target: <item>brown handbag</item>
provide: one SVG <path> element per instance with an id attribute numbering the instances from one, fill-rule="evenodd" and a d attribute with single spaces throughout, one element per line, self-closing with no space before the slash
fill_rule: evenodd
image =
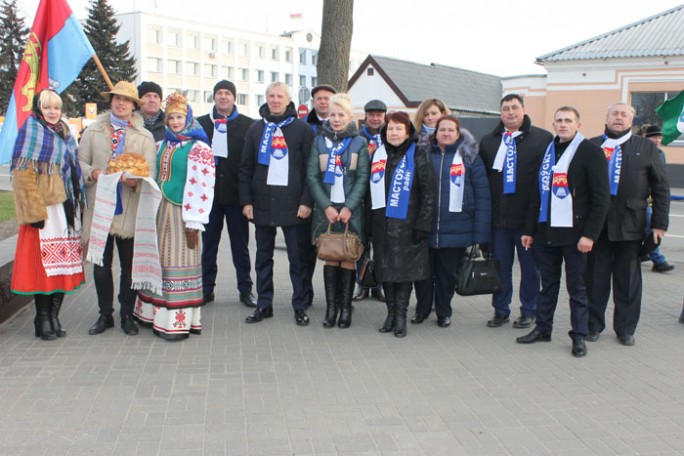
<path id="1" fill-rule="evenodd" d="M 325 261 L 354 262 L 358 260 L 363 253 L 363 246 L 355 233 L 349 231 L 348 224 L 345 224 L 345 231 L 342 233 L 332 233 L 332 224 L 329 224 L 326 232 L 319 235 L 315 242 L 318 258 Z"/>

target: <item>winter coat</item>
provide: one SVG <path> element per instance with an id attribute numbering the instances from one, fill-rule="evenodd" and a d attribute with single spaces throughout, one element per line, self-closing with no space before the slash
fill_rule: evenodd
<path id="1" fill-rule="evenodd" d="M 414 159 L 415 170 L 411 188 L 407 216 L 404 220 L 386 217 L 386 208 L 372 210 L 372 225 L 371 230 L 374 253 L 376 277 L 382 282 L 411 282 L 427 278 L 429 270 L 427 237 L 431 231 L 436 196 L 434 171 L 426 150 L 416 147 Z M 382 131 L 382 140 L 387 152 L 387 159 L 384 175 L 386 195 L 389 195 L 392 177 L 397 166 L 406 153 L 411 143 L 416 141 L 415 130 L 411 125 L 410 132 L 411 137 L 397 148 L 387 142 L 385 126 Z"/>
<path id="2" fill-rule="evenodd" d="M 95 198 L 97 182 L 91 178 L 93 170 L 106 170 L 112 157 L 111 134 L 112 130 L 109 110 L 98 116 L 97 120 L 87 128 L 83 133 L 79 147 L 79 160 L 86 185 L 86 196 L 88 205 L 84 215 L 83 232 L 82 238 L 86 243 L 89 239 L 90 231 L 95 204 Z M 156 178 L 156 148 L 154 139 L 151 133 L 144 128 L 142 116 L 135 111 L 130 120 L 132 125 L 127 129 L 123 153 L 135 153 L 143 156 L 149 165 L 149 177 Z M 110 234 L 123 238 L 132 238 L 134 235 L 138 203 L 140 198 L 141 184 L 134 188 L 121 184 L 121 199 L 123 207 L 123 212 L 113 217 Z"/>
<path id="3" fill-rule="evenodd" d="M 155 122 L 151 127 L 145 126 L 146 129 L 152 133 L 155 142 L 161 142 L 165 137 L 166 128 L 165 123 L 165 115 L 163 111 L 161 111 L 159 116 Z"/>
<path id="4" fill-rule="evenodd" d="M 491 228 L 491 200 L 486 170 L 482 161 L 478 154 L 477 144 L 473 136 L 466 130 L 461 130 L 461 136 L 455 144 L 447 147 L 443 152 L 435 142 L 431 145 L 430 156 L 437 180 L 437 199 L 431 234 L 428 239 L 430 248 L 448 248 L 467 247 L 476 243 L 489 243 Z M 449 212 L 449 201 L 451 182 L 450 168 L 456 153 L 461 155 L 465 169 L 463 204 L 461 212 Z"/>
<path id="5" fill-rule="evenodd" d="M 524 228 L 527 219 L 531 193 L 530 189 L 537 185 L 537 174 L 548 144 L 553 140 L 553 136 L 545 130 L 532 126 L 530 118 L 525 114 L 523 124 L 519 130 L 523 133 L 515 138 L 517 154 L 516 175 L 516 192 L 512 194 L 504 194 L 503 183 L 504 173 L 493 169 L 493 164 L 505 130 L 504 124 L 500 122 L 496 129 L 482 138 L 479 149 L 479 153 L 484 163 L 488 173 L 492 203 L 492 223 L 493 227 L 510 228 Z"/>
<path id="6" fill-rule="evenodd" d="M 370 170 L 368 151 L 366 140 L 360 135 L 356 126 L 352 122 L 343 132 L 334 132 L 327 121 L 319 130 L 319 134 L 314 139 L 309 160 L 307 173 L 308 185 L 315 204 L 312 220 L 313 234 L 314 241 L 323 232 L 327 231 L 328 223 L 324 211 L 329 206 L 335 207 L 338 211 L 345 207 L 351 211 L 352 215 L 349 221 L 349 230 L 359 235 L 361 241 L 365 246 L 364 223 L 364 198 L 368 190 Z M 332 185 L 323 182 L 328 163 L 329 149 L 326 143 L 326 137 L 336 146 L 343 139 L 349 137 L 354 138 L 340 157 L 344 176 L 343 181 L 345 200 L 344 204 L 330 202 L 330 197 Z M 336 223 L 333 227 L 334 231 L 344 231 L 344 226 L 340 223 Z"/>
<path id="7" fill-rule="evenodd" d="M 310 218 L 303 219 L 296 216 L 300 204 L 312 208 L 313 202 L 306 180 L 307 165 L 314 134 L 310 126 L 298 118 L 294 104 L 291 102 L 282 116 L 271 116 L 267 103 L 261 106 L 260 113 L 263 119 L 252 124 L 247 131 L 243 151 L 239 173 L 239 191 L 240 205 L 253 205 L 253 222 L 257 225 L 276 227 L 310 223 Z M 264 120 L 279 123 L 288 117 L 296 117 L 293 122 L 281 129 L 288 148 L 289 172 L 287 186 L 268 186 L 267 181 L 269 166 L 258 164 L 258 153 L 263 131 L 266 125 Z"/>
<path id="8" fill-rule="evenodd" d="M 326 122 L 319 119 L 315 109 L 311 109 L 309 113 L 306 118 L 306 123 L 309 124 L 316 135 L 320 134 L 322 126 Z"/>
<path id="9" fill-rule="evenodd" d="M 611 201 L 606 223 L 609 241 L 622 241 L 639 240 L 643 238 L 646 226 L 646 210 L 649 194 L 651 195 L 653 212 L 651 220 L 651 228 L 667 230 L 669 221 L 670 189 L 665 167 L 659 157 L 658 148 L 648 139 L 632 135 L 630 139 L 622 144 L 622 163 L 617 195 L 611 197 Z M 604 140 L 600 135 L 590 140 L 600 146 Z M 606 132 L 609 136 L 616 137 Z"/>
<path id="10" fill-rule="evenodd" d="M 216 157 L 217 160 L 214 205 L 239 205 L 239 169 L 244 146 L 244 141 L 245 135 L 249 127 L 254 123 L 253 118 L 240 114 L 235 118 L 227 123 L 228 158 Z M 207 135 L 208 139 L 208 144 L 211 146 L 214 130 L 214 125 L 209 114 L 196 118 Z"/>
<path id="11" fill-rule="evenodd" d="M 549 222 L 539 223 L 540 203 L 539 185 L 533 190 L 530 209 L 527 223 L 523 233 L 534 237 L 534 244 L 550 247 L 557 246 L 569 246 L 576 245 L 582 236 L 589 238 L 596 241 L 603 228 L 610 202 L 610 194 L 608 182 L 607 163 L 601 149 L 591 142 L 584 140 L 579 145 L 567 171 L 568 190 L 572 196 L 573 227 L 551 227 Z M 569 143 L 560 146 L 556 137 L 556 163 L 560 160 Z M 551 216 L 551 196 L 549 191 L 548 214 L 548 221 Z"/>

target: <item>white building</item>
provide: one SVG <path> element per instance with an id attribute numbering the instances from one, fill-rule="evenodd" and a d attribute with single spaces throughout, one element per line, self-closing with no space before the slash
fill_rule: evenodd
<path id="1" fill-rule="evenodd" d="M 218 80 L 227 79 L 236 84 L 237 93 L 236 103 L 240 112 L 258 119 L 258 109 L 265 101 L 265 89 L 270 82 L 280 81 L 290 85 L 293 100 L 296 105 L 310 101 L 309 91 L 317 84 L 316 67 L 320 38 L 319 34 L 306 29 L 275 35 L 191 21 L 143 12 L 134 12 L 115 15 L 121 26 L 119 37 L 121 41 L 130 40 L 130 47 L 138 66 L 136 83 L 148 80 L 158 83 L 162 88 L 165 96 L 175 90 L 184 92 L 197 115 L 208 112 L 212 106 L 212 88 Z M 367 54 L 352 51 L 350 61 L 350 75 L 355 71 Z"/>

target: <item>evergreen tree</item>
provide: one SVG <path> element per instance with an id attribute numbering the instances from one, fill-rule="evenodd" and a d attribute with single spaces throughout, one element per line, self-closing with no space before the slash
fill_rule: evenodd
<path id="1" fill-rule="evenodd" d="M 119 81 L 133 81 L 136 77 L 136 59 L 131 55 L 128 41 L 119 44 L 116 39 L 120 26 L 114 16 L 115 12 L 107 0 L 91 0 L 88 10 L 88 16 L 84 27 L 84 31 L 112 82 L 115 84 Z M 83 116 L 85 103 L 97 103 L 99 113 L 108 108 L 108 103 L 99 93 L 109 90 L 103 78 L 92 59 L 84 67 L 76 80 L 67 91 L 68 95 L 64 97 L 65 109 L 71 116 Z"/>
<path id="2" fill-rule="evenodd" d="M 24 18 L 18 16 L 17 5 L 17 0 L 4 0 L 0 6 L 0 112 L 4 113 L 7 109 L 23 53 L 29 31 L 25 25 Z"/>

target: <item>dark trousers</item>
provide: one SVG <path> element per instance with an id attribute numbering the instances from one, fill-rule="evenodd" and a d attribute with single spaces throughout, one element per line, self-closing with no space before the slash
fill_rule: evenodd
<path id="1" fill-rule="evenodd" d="M 317 261 L 318 260 L 316 247 L 312 241 L 312 227 L 310 223 L 303 225 L 305 228 L 306 247 L 308 252 L 307 255 L 307 276 L 308 296 L 307 307 L 311 306 L 314 298 L 313 277 Z"/>
<path id="2" fill-rule="evenodd" d="M 618 336 L 634 335 L 640 316 L 642 289 L 642 282 L 641 269 L 638 254 L 642 241 L 610 241 L 604 231 L 595 244 L 593 250 L 589 255 L 586 280 L 590 305 L 589 312 L 589 332 L 601 332 L 606 328 L 605 314 L 612 286 L 614 306 L 613 323 L 613 329 Z"/>
<path id="3" fill-rule="evenodd" d="M 536 317 L 536 327 L 540 332 L 551 334 L 553 327 L 553 320 L 558 300 L 563 262 L 565 262 L 566 286 L 570 297 L 571 327 L 570 336 L 573 340 L 586 338 L 588 325 L 588 305 L 587 290 L 585 284 L 585 276 L 587 261 L 587 254 L 580 252 L 576 245 L 552 247 L 537 245 L 534 249 L 541 275 L 541 283 L 542 287 L 538 297 L 538 305 Z"/>
<path id="4" fill-rule="evenodd" d="M 435 310 L 438 317 L 452 317 L 451 301 L 455 292 L 458 271 L 465 248 L 453 248 L 435 249 L 429 248 L 429 276 L 424 280 L 415 282 L 416 297 L 417 299 L 416 314 L 429 316 L 434 302 Z"/>
<path id="5" fill-rule="evenodd" d="M 304 310 L 309 302 L 312 285 L 309 273 L 309 264 L 310 228 L 303 224 L 281 227 L 285 240 L 289 265 L 289 274 L 293 290 L 292 305 L 295 310 Z M 257 226 L 255 228 L 255 236 L 257 248 L 255 264 L 257 283 L 257 307 L 262 308 L 272 307 L 274 295 L 273 273 L 276 227 L 264 226 Z"/>
<path id="6" fill-rule="evenodd" d="M 94 265 L 93 269 L 95 286 L 98 299 L 99 310 L 101 315 L 110 315 L 114 312 L 113 305 L 114 287 L 113 282 L 112 267 L 114 242 L 116 245 L 121 271 L 118 299 L 121 305 L 120 312 L 121 317 L 132 316 L 135 301 L 137 295 L 136 291 L 131 289 L 132 278 L 131 280 L 134 240 L 133 238 L 125 239 L 115 236 L 109 235 L 107 239 L 103 255 L 103 266 Z"/>
<path id="7" fill-rule="evenodd" d="M 515 251 L 517 253 L 521 272 L 519 296 L 521 303 L 521 314 L 534 316 L 536 313 L 540 282 L 539 271 L 532 250 L 525 250 L 521 243 L 522 229 L 513 229 L 492 227 L 492 252 L 499 265 L 499 275 L 502 288 L 501 292 L 492 294 L 492 305 L 498 314 L 509 315 L 513 293 L 512 272 Z"/>
<path id="8" fill-rule="evenodd" d="M 248 221 L 242 213 L 241 205 L 222 205 L 218 204 L 213 206 L 209 218 L 209 222 L 205 226 L 205 230 L 202 235 L 203 246 L 202 257 L 203 289 L 205 294 L 211 294 L 215 287 L 218 268 L 216 262 L 225 218 L 227 230 L 229 235 L 232 259 L 236 274 L 237 286 L 240 293 L 248 293 L 252 291 L 253 282 L 250 276 L 251 268 L 251 263 L 248 245 L 249 241 L 249 230 Z"/>

